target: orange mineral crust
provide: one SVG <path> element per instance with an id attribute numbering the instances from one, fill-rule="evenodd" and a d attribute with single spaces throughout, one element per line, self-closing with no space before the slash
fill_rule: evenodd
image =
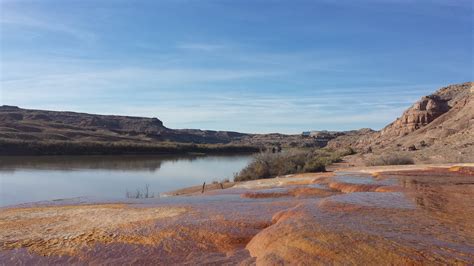
<path id="1" fill-rule="evenodd" d="M 300 264 L 305 265 L 332 264 L 397 265 L 448 264 L 469 265 L 474 263 L 474 176 L 469 168 L 453 167 L 416 168 L 380 171 L 375 175 L 360 173 L 341 173 L 295 175 L 264 180 L 236 183 L 229 187 L 198 194 L 193 190 L 191 195 L 139 200 L 127 200 L 119 204 L 92 203 L 88 204 L 56 203 L 2 208 L 0 214 L 0 261 L 15 264 L 132 264 L 232 264 L 251 265 Z"/>

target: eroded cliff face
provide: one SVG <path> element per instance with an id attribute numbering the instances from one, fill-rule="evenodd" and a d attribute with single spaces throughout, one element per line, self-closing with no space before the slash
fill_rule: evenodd
<path id="1" fill-rule="evenodd" d="M 403 115 L 391 124 L 384 128 L 380 133 L 381 136 L 404 136 L 423 127 L 427 125 L 440 116 L 450 110 L 450 108 L 446 100 L 441 99 L 438 95 L 432 95 L 424 97 L 403 113 Z"/>
<path id="2" fill-rule="evenodd" d="M 403 113 L 400 117 L 380 131 L 357 134 L 352 136 L 342 136 L 330 141 L 329 147 L 351 146 L 363 154 L 373 153 L 375 155 L 390 153 L 406 152 L 418 162 L 467 162 L 474 161 L 474 95 L 473 82 L 468 82 L 461 84 L 451 85 L 440 89 L 431 95 L 423 97 Z"/>
<path id="3" fill-rule="evenodd" d="M 452 85 L 441 89 L 431 95 L 423 97 L 407 110 L 403 114 L 403 115 L 380 131 L 380 135 L 383 137 L 399 137 L 407 135 L 417 130 L 426 126 L 444 114 L 450 111 L 454 108 L 453 112 L 460 111 L 467 104 L 471 93 L 472 83 L 469 82 L 458 85 Z"/>

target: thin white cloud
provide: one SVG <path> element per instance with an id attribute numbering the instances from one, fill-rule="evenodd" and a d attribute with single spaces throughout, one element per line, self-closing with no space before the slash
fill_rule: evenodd
<path id="1" fill-rule="evenodd" d="M 237 80 L 241 79 L 263 77 L 281 74 L 281 72 L 264 70 L 214 69 L 195 69 L 191 68 L 173 69 L 130 67 L 102 70 L 98 70 L 87 72 L 41 75 L 26 75 L 25 78 L 13 80 L 2 80 L 1 82 L 8 86 L 12 86 L 18 82 L 53 82 L 62 83 L 71 81 L 75 81 L 79 85 L 81 80 L 89 79 L 116 81 L 117 80 L 140 80 L 140 78 L 145 78 L 149 81 L 159 82 L 162 84 L 178 84 L 200 82 L 209 82 L 218 81 Z"/>
<path id="2" fill-rule="evenodd" d="M 381 127 L 396 118 L 411 102 L 406 101 L 407 97 L 413 97 L 413 91 L 398 87 L 397 93 L 393 93 L 393 87 L 379 87 L 378 91 L 349 91 L 345 89 L 337 89 L 327 90 L 323 93 L 313 92 L 299 93 L 295 95 L 288 93 L 264 93 L 253 90 L 249 93 L 240 93 L 236 90 L 222 91 L 218 93 L 194 90 L 190 91 L 175 89 L 161 90 L 157 87 L 150 90 L 138 89 L 135 93 L 129 89 L 136 82 L 136 86 L 140 88 L 139 79 L 145 79 L 147 85 L 153 84 L 153 78 L 161 72 L 151 69 L 118 69 L 100 72 L 53 76 L 43 80 L 38 79 L 9 81 L 2 82 L 2 88 L 8 88 L 4 93 L 5 104 L 13 104 L 31 108 L 62 110 L 70 110 L 84 112 L 159 117 L 168 126 L 174 128 L 196 128 L 253 132 L 275 132 L 296 133 L 308 129 L 350 129 L 361 126 Z M 245 77 L 246 73 L 228 75 L 224 72 L 211 72 L 175 70 L 175 76 L 168 70 L 160 73 L 172 82 L 182 82 L 174 79 L 188 74 L 190 84 L 197 82 L 206 75 L 212 78 L 219 75 L 232 79 L 238 76 Z"/>
<path id="3" fill-rule="evenodd" d="M 226 48 L 226 46 L 222 45 L 206 43 L 181 43 L 177 45 L 177 48 L 185 50 L 199 51 L 206 52 L 212 52 L 222 50 Z"/>
<path id="4" fill-rule="evenodd" d="M 97 35 L 91 32 L 71 26 L 64 24 L 64 22 L 54 21 L 49 20 L 44 18 L 22 15 L 10 12 L 2 12 L 2 16 L 0 16 L 0 28 L 7 27 L 13 27 L 30 28 L 44 32 L 49 32 L 60 33 L 68 35 L 75 38 L 80 41 L 88 43 L 94 43 L 97 39 Z"/>
<path id="5" fill-rule="evenodd" d="M 401 106 L 391 107 L 374 105 L 370 110 L 354 112 L 350 110 L 340 110 L 340 106 L 329 107 L 328 103 L 321 103 L 318 108 L 312 108 L 311 104 L 302 104 L 297 99 L 293 99 L 282 96 L 268 99 L 264 96 L 249 98 L 245 97 L 241 98 L 235 97 L 228 101 L 220 101 L 209 98 L 190 105 L 180 104 L 179 100 L 173 101 L 162 101 L 155 106 L 144 106 L 130 105 L 122 107 L 120 112 L 126 114 L 139 114 L 147 116 L 157 116 L 164 121 L 165 125 L 174 128 L 202 128 L 222 130 L 232 130 L 244 132 L 266 133 L 273 132 L 296 133 L 309 129 L 353 129 L 361 125 L 381 127 L 395 119 L 405 107 Z M 316 97 L 312 97 L 313 101 L 320 100 Z M 333 98 L 328 101 L 333 102 L 338 99 Z"/>

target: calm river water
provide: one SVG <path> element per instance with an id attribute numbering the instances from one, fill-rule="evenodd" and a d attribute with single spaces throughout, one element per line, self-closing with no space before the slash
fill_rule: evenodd
<path id="1" fill-rule="evenodd" d="M 183 157 L 169 156 L 142 156 L 74 156 L 42 157 L 0 157 L 0 206 L 39 201 L 78 197 L 96 197 L 100 199 L 121 199 L 125 198 L 126 191 L 134 191 L 148 184 L 151 192 L 156 194 L 190 186 L 199 185 L 205 182 L 219 181 L 227 178 L 232 179 L 233 174 L 241 170 L 251 159 L 251 155 L 199 156 L 187 156 Z"/>

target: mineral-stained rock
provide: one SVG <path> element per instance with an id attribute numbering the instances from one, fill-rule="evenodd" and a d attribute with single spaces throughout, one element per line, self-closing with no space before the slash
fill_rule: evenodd
<path id="1" fill-rule="evenodd" d="M 274 224 L 256 235 L 247 246 L 252 256 L 256 257 L 258 265 L 315 265 L 320 264 L 343 265 L 398 265 L 453 264 L 468 265 L 474 263 L 474 228 L 472 224 L 474 209 L 474 201 L 468 196 L 474 187 L 465 183 L 472 181 L 473 175 L 460 174 L 452 168 L 452 175 L 445 171 L 401 172 L 398 177 L 405 192 L 357 192 L 327 197 L 317 202 L 305 202 L 291 209 L 277 213 L 273 218 Z M 386 186 L 391 190 L 396 186 Z"/>
<path id="2" fill-rule="evenodd" d="M 14 248 L 27 247 L 42 255 L 59 254 L 57 255 L 72 254 L 80 248 L 82 244 L 91 241 L 106 242 L 111 242 L 115 237 L 114 230 L 122 226 L 139 221 L 151 219 L 157 219 L 177 216 L 184 212 L 185 208 L 130 208 L 120 204 L 103 204 L 101 205 L 69 206 L 37 208 L 28 208 L 8 209 L 1 212 L 0 218 L 2 231 L 0 235 L 2 239 L 0 242 L 0 247 L 7 248 Z"/>
<path id="3" fill-rule="evenodd" d="M 37 265 L 66 264 L 86 264 L 193 265 L 200 264 L 223 265 L 273 265 L 277 264 L 308 265 L 328 264 L 335 265 L 393 265 L 450 264 L 468 265 L 474 263 L 474 191 L 472 166 L 459 165 L 448 168 L 391 168 L 390 172 L 380 169 L 374 175 L 338 173 L 306 174 L 247 182 L 193 196 L 127 202 L 119 204 L 92 204 L 64 205 L 60 202 L 40 203 L 0 209 L 0 262 L 7 261 L 11 264 Z"/>

